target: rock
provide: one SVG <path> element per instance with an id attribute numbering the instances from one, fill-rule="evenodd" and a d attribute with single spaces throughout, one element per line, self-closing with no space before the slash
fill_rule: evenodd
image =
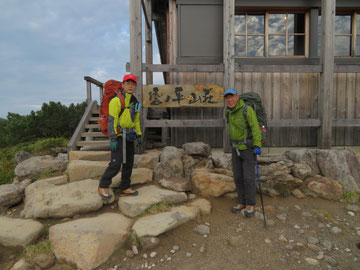
<path id="1" fill-rule="evenodd" d="M 200 168 L 193 170 L 192 176 L 192 180 L 196 189 L 200 192 L 201 195 L 206 196 L 219 197 L 225 193 L 235 191 L 236 189 L 233 178 L 230 176 L 231 172 L 225 172 L 226 170 Z M 219 173 L 224 172 L 221 174 Z"/>
<path id="2" fill-rule="evenodd" d="M 343 195 L 343 188 L 341 184 L 337 181 L 328 177 L 316 176 L 315 176 L 308 179 L 308 182 L 306 186 L 308 190 L 307 189 L 308 194 L 316 197 L 317 196 L 325 199 L 332 200 L 339 200 Z"/>
<path id="3" fill-rule="evenodd" d="M 32 265 L 31 265 L 23 258 L 21 259 L 17 262 L 15 264 L 10 270 L 31 270 L 33 269 Z"/>
<path id="4" fill-rule="evenodd" d="M 144 213 L 145 210 L 151 206 L 161 202 L 165 201 L 169 203 L 177 203 L 186 202 L 187 198 L 186 194 L 182 192 L 178 192 L 162 189 L 154 185 L 147 186 L 137 189 L 140 195 L 133 197 L 121 197 L 118 202 L 119 208 L 123 214 L 129 217 L 134 217 Z"/>
<path id="5" fill-rule="evenodd" d="M 311 258 L 305 258 L 305 260 L 307 263 L 308 264 L 314 266 L 318 266 L 319 265 L 319 261 L 315 259 Z"/>
<path id="6" fill-rule="evenodd" d="M 299 163 L 295 163 L 293 167 L 291 168 L 293 176 L 302 180 L 310 176 L 312 176 L 312 171 L 310 166 L 306 164 Z"/>
<path id="7" fill-rule="evenodd" d="M 0 209 L 3 208 L 7 208 L 15 205 L 21 203 L 24 197 L 24 190 L 31 182 L 30 178 L 17 184 L 6 184 L 0 185 Z"/>
<path id="8" fill-rule="evenodd" d="M 319 243 L 319 240 L 315 237 L 310 236 L 309 238 L 308 236 L 308 243 L 310 244 L 314 244 L 315 245 Z"/>
<path id="9" fill-rule="evenodd" d="M 15 154 L 14 159 L 17 164 L 18 164 L 34 156 L 28 152 L 22 150 L 16 153 Z"/>
<path id="10" fill-rule="evenodd" d="M 132 170 L 131 181 L 131 185 L 135 185 L 148 183 L 152 182 L 153 178 L 153 171 L 147 168 L 135 168 Z M 121 170 L 112 180 L 112 185 L 111 183 L 110 187 L 119 187 L 121 182 Z"/>
<path id="11" fill-rule="evenodd" d="M 112 213 L 107 213 L 91 218 L 85 218 L 51 226 L 49 232 L 49 239 L 51 243 L 52 250 L 58 260 L 65 260 L 66 262 L 75 264 L 79 269 L 93 269 L 107 261 L 114 251 L 123 246 L 129 233 L 129 231 L 131 224 L 131 220 L 120 214 Z"/>
<path id="12" fill-rule="evenodd" d="M 59 218 L 64 217 L 71 217 L 81 213 L 85 213 L 97 210 L 103 206 L 103 201 L 97 192 L 99 181 L 88 179 L 80 181 L 58 186 L 50 183 L 46 183 L 36 182 L 28 186 L 25 191 L 26 197 L 23 213 L 26 218 L 36 217 L 37 218 L 44 218 L 55 217 Z"/>
<path id="13" fill-rule="evenodd" d="M 109 151 L 75 151 L 73 150 L 69 152 L 69 161 L 78 160 L 97 161 L 105 161 L 109 162 L 110 160 L 111 152 Z"/>
<path id="14" fill-rule="evenodd" d="M 331 230 L 332 233 L 335 234 L 339 234 L 343 231 L 341 229 L 337 227 L 333 227 Z"/>
<path id="15" fill-rule="evenodd" d="M 301 150 L 296 150 L 286 151 L 284 154 L 290 159 L 297 163 L 307 164 L 311 167 L 313 175 L 317 175 L 321 173 L 324 176 L 330 177 L 335 179 L 339 181 L 343 186 L 345 192 L 356 191 L 360 191 L 360 166 L 359 162 L 354 154 L 351 150 L 331 150 L 309 149 L 303 149 Z"/>
<path id="16" fill-rule="evenodd" d="M 167 179 L 161 179 L 159 183 L 164 187 L 172 190 L 179 191 L 191 191 L 192 189 L 192 184 L 190 180 L 186 178 L 174 177 Z"/>
<path id="17" fill-rule="evenodd" d="M 221 168 L 226 169 L 231 171 L 232 169 L 231 157 L 231 153 L 224 153 L 224 151 L 222 150 L 217 149 L 213 149 L 211 153 L 211 158 L 216 168 Z"/>
<path id="18" fill-rule="evenodd" d="M 149 250 L 155 249 L 160 243 L 160 239 L 156 237 L 141 237 L 140 240 L 142 248 L 144 251 Z"/>
<path id="19" fill-rule="evenodd" d="M 207 157 L 211 154 L 211 149 L 209 145 L 202 142 L 190 142 L 192 143 L 187 143 L 183 144 L 182 148 L 183 148 L 186 154 L 191 155 L 197 155 Z"/>
<path id="20" fill-rule="evenodd" d="M 308 243 L 308 245 L 307 245 L 309 249 L 310 249 L 315 252 L 320 252 L 322 249 L 318 246 L 317 245 Z"/>
<path id="21" fill-rule="evenodd" d="M 282 235 L 279 236 L 279 241 L 284 243 L 288 242 L 288 239 Z"/>
<path id="22" fill-rule="evenodd" d="M 284 222 L 287 220 L 287 214 L 285 213 L 281 214 L 277 214 L 276 217 L 278 219 Z"/>
<path id="23" fill-rule="evenodd" d="M 108 167 L 109 161 L 100 161 L 78 160 L 73 160 L 69 162 L 69 163 L 66 171 L 69 177 L 69 182 L 73 182 L 86 179 L 97 179 L 99 180 L 103 174 L 106 168 Z"/>
<path id="24" fill-rule="evenodd" d="M 36 179 L 41 175 L 47 173 L 61 173 L 65 171 L 68 161 L 63 159 L 50 156 L 46 155 L 47 156 L 38 156 L 27 159 L 19 164 L 15 168 L 15 173 L 17 177 L 20 181 L 27 178 L 32 179 Z"/>
<path id="25" fill-rule="evenodd" d="M 138 255 L 139 254 L 138 249 L 136 245 L 133 245 L 132 248 L 133 253 L 136 255 Z"/>
<path id="26" fill-rule="evenodd" d="M 4 216 L 0 216 L 0 222 L 1 226 L 0 231 L 0 244 L 6 247 L 12 247 L 25 246 L 35 241 L 40 237 L 43 232 L 43 225 L 39 222 L 27 219 L 9 218 Z"/>
<path id="27" fill-rule="evenodd" d="M 345 209 L 353 212 L 360 212 L 360 207 L 357 205 L 346 205 Z"/>
<path id="28" fill-rule="evenodd" d="M 323 246 L 327 251 L 331 251 L 333 247 L 333 245 L 330 241 L 326 240 L 321 240 L 323 241 L 320 241 L 321 246 Z"/>
<path id="29" fill-rule="evenodd" d="M 139 237 L 150 236 L 157 236 L 163 233 L 171 230 L 191 220 L 195 219 L 199 209 L 183 206 L 173 208 L 171 211 L 143 217 L 137 220 L 133 226 L 133 229 Z"/>
<path id="30" fill-rule="evenodd" d="M 294 190 L 292 190 L 291 193 L 296 197 L 300 199 L 305 197 L 305 195 L 300 191 L 302 190 L 296 189 Z"/>
<path id="31" fill-rule="evenodd" d="M 184 150 L 171 146 L 166 146 L 163 150 L 160 155 L 160 161 L 156 166 L 154 169 L 154 179 L 159 181 L 160 179 L 164 178 L 179 177 L 183 177 L 184 175 L 184 169 L 182 159 L 184 155 Z"/>
<path id="32" fill-rule="evenodd" d="M 48 254 L 40 253 L 42 254 L 37 254 L 33 259 L 34 263 L 40 267 L 42 269 L 47 269 L 54 265 L 55 263 L 55 259 L 53 255 L 54 254 Z"/>
<path id="33" fill-rule="evenodd" d="M 240 235 L 238 236 L 234 236 L 229 239 L 229 244 L 234 247 L 240 247 L 246 244 L 246 242 L 244 238 L 242 238 L 244 237 Z"/>
<path id="34" fill-rule="evenodd" d="M 331 265 L 331 266 L 336 267 L 338 264 L 335 259 L 332 258 L 332 257 L 325 255 L 324 257 L 324 261 Z"/>
<path id="35" fill-rule="evenodd" d="M 194 230 L 194 232 L 195 232 L 201 235 L 208 234 L 210 234 L 210 227 L 206 225 L 200 224 L 202 225 L 198 225 Z"/>
<path id="36" fill-rule="evenodd" d="M 291 169 L 279 162 L 277 163 L 273 163 L 269 165 L 265 165 L 259 166 L 260 179 L 262 183 L 262 188 L 265 194 L 267 194 L 271 196 L 275 196 L 281 194 L 285 194 L 292 190 L 300 187 L 304 182 L 300 179 L 296 178 L 291 175 Z"/>
<path id="37" fill-rule="evenodd" d="M 192 173 L 195 168 L 206 168 L 210 169 L 214 168 L 214 166 L 212 160 L 210 159 L 205 158 L 201 157 L 196 157 L 190 156 L 185 154 L 183 157 L 184 171 L 184 176 L 189 179 L 191 178 Z"/>
<path id="38" fill-rule="evenodd" d="M 154 170 L 159 161 L 161 152 L 159 151 L 155 149 L 156 150 L 149 150 L 144 154 L 139 155 L 135 155 L 134 160 L 134 168 L 146 168 L 152 170 Z"/>
<path id="39" fill-rule="evenodd" d="M 210 201 L 209 201 L 205 199 L 201 198 L 202 199 L 196 199 L 196 200 L 192 202 L 187 205 L 188 206 L 196 208 L 198 208 L 201 214 L 204 215 L 209 215 L 211 213 L 211 209 L 212 207 Z"/>

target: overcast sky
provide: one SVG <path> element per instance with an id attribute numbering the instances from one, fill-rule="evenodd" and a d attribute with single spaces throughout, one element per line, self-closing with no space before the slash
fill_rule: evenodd
<path id="1" fill-rule="evenodd" d="M 67 105 L 71 103 L 79 103 L 86 100 L 86 85 L 83 76 L 90 76 L 102 82 L 112 78 L 121 80 L 125 73 L 125 64 L 130 61 L 129 36 L 129 0 L 0 0 L 0 117 L 6 118 L 8 112 L 18 113 L 24 115 L 39 110 L 44 102 L 55 101 Z M 154 63 L 159 63 L 159 58 L 155 37 Z M 154 78 L 154 83 L 162 83 L 160 74 Z M 93 95 L 98 97 L 98 88 L 93 86 Z"/>

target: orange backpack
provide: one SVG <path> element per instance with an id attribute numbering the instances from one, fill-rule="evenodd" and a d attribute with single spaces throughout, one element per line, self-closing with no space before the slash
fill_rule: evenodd
<path id="1" fill-rule="evenodd" d="M 123 83 L 115 80 L 109 80 L 105 83 L 104 88 L 104 93 L 103 98 L 101 104 L 99 108 L 99 115 L 100 119 L 97 121 L 100 126 L 100 129 L 102 133 L 108 137 L 109 137 L 108 128 L 108 123 L 109 105 L 110 101 L 116 96 L 116 93 L 119 97 L 121 102 L 121 110 L 119 116 L 120 117 L 125 108 L 125 103 L 124 98 L 121 92 L 123 89 Z"/>

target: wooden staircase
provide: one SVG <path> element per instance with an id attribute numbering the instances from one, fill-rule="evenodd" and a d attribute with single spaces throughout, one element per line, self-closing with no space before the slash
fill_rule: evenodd
<path id="1" fill-rule="evenodd" d="M 68 145 L 68 152 L 72 150 L 80 150 L 81 148 L 84 150 L 109 150 L 109 140 L 100 130 L 99 124 L 97 122 L 99 119 L 99 107 L 96 101 L 91 101 L 88 105 L 81 120 L 80 121 Z"/>

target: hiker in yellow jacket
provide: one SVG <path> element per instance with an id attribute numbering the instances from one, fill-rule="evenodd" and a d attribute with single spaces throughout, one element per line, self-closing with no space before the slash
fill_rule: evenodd
<path id="1" fill-rule="evenodd" d="M 140 145 L 142 143 L 141 132 L 139 117 L 140 104 L 133 94 L 137 85 L 136 75 L 128 74 L 123 77 L 123 85 L 124 91 L 121 92 L 125 104 L 122 105 L 120 97 L 116 96 L 110 101 L 109 106 L 108 130 L 110 138 L 111 160 L 101 179 L 99 184 L 98 193 L 105 199 L 110 199 L 111 195 L 108 188 L 112 182 L 112 178 L 120 172 L 121 164 L 123 164 L 121 182 L 119 187 L 120 191 L 120 196 L 134 196 L 138 195 L 138 191 L 135 191 L 130 188 L 132 171 L 134 162 L 134 156 L 135 152 L 134 143 L 136 139 Z"/>

